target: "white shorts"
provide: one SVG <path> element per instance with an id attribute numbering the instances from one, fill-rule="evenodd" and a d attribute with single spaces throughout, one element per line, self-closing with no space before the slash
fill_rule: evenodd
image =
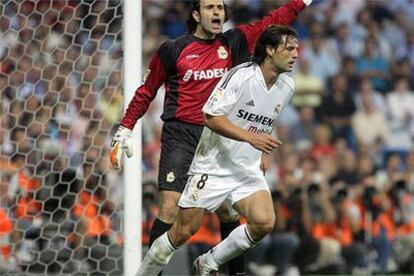
<path id="1" fill-rule="evenodd" d="M 187 183 L 179 201 L 178 206 L 184 208 L 204 208 L 211 212 L 213 212 L 225 203 L 232 207 L 237 202 L 260 190 L 264 190 L 270 193 L 269 188 L 265 180 L 264 176 L 260 175 L 246 176 L 228 176 L 224 177 L 216 176 L 212 176 L 205 174 L 198 174 L 189 176 Z"/>

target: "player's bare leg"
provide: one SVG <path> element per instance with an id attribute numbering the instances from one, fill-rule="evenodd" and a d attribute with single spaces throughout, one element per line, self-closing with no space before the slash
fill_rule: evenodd
<path id="1" fill-rule="evenodd" d="M 231 232 L 240 225 L 240 217 L 235 211 L 232 215 L 230 208 L 225 204 L 215 211 L 220 221 L 220 227 L 221 239 L 223 240 L 228 237 Z M 232 259 L 228 263 L 228 275 L 245 275 L 245 256 L 246 255 L 242 254 Z"/>
<path id="2" fill-rule="evenodd" d="M 175 191 L 165 190 L 161 190 L 159 194 L 159 210 L 158 215 L 157 217 L 164 222 L 169 224 L 173 224 L 175 220 L 178 213 L 179 208 L 178 208 L 177 204 L 181 196 L 181 193 Z"/>
<path id="3" fill-rule="evenodd" d="M 241 214 L 247 221 L 247 229 L 253 240 L 257 242 L 264 238 L 268 234 L 272 231 L 275 221 L 275 216 L 273 204 L 272 199 L 270 193 L 264 190 L 260 190 L 245 198 L 239 201 L 233 206 L 235 210 Z M 256 203 L 260 202 L 260 204 Z"/>
<path id="4" fill-rule="evenodd" d="M 178 212 L 178 208 L 177 204 L 181 195 L 181 193 L 175 191 L 167 190 L 161 190 L 159 194 L 159 209 L 157 217 L 154 222 L 151 228 L 150 235 L 149 246 L 151 246 L 154 241 L 163 234 L 169 230 L 172 226 L 176 218 Z"/>
<path id="5" fill-rule="evenodd" d="M 190 237 L 196 233 L 202 224 L 205 211 L 205 209 L 199 208 L 179 208 L 177 219 L 173 226 L 169 232 L 169 236 L 172 243 L 177 247 L 178 247 L 185 243 Z"/>

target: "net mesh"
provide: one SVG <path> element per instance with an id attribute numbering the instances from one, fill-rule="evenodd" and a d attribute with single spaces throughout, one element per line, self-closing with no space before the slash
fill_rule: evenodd
<path id="1" fill-rule="evenodd" d="M 120 0 L 102 1 L 5 1 L 0 2 L 1 19 L 0 50 L 1 72 L 0 79 L 1 95 L 0 116 L 0 274 L 20 274 L 28 273 L 49 274 L 104 273 L 118 275 L 122 273 L 122 242 L 121 229 L 122 191 L 120 174 L 110 169 L 108 161 L 108 147 L 114 123 L 118 121 L 122 109 L 121 76 L 122 58 L 121 37 L 122 9 Z"/>

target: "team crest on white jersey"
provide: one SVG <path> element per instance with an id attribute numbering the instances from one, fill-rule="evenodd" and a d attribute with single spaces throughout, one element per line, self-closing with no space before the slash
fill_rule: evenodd
<path id="1" fill-rule="evenodd" d="M 281 111 L 282 107 L 281 104 L 277 104 L 277 106 L 275 108 L 274 112 L 278 115 Z"/>
<path id="2" fill-rule="evenodd" d="M 218 46 L 220 47 L 217 49 L 219 59 L 227 59 L 228 57 L 228 53 L 226 49 L 222 46 Z"/>

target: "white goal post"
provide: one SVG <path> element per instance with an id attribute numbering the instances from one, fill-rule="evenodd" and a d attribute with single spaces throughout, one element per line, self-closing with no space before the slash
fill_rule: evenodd
<path id="1" fill-rule="evenodd" d="M 124 200 L 124 235 L 125 239 L 124 248 L 124 275 L 135 275 L 141 261 L 141 231 L 142 233 L 141 224 L 142 204 L 141 196 L 142 192 L 141 169 L 141 123 L 139 120 L 134 130 L 134 155 L 130 158 L 125 158 L 124 177 L 124 191 L 125 195 Z M 141 80 L 141 67 L 142 59 L 141 55 L 142 43 L 142 2 L 135 0 L 125 0 L 123 4 L 124 6 L 123 36 L 124 62 L 124 111 L 127 107 L 129 102 L 134 95 L 135 90 L 138 86 Z"/>

